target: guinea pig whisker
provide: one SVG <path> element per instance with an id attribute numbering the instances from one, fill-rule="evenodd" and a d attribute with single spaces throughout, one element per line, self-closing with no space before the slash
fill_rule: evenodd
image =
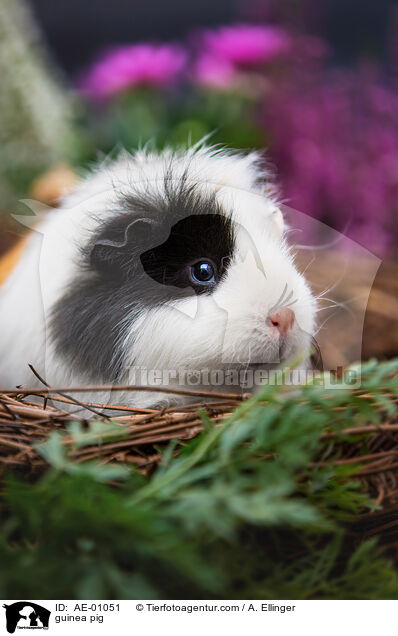
<path id="1" fill-rule="evenodd" d="M 327 297 L 328 296 L 323 295 L 315 298 L 316 301 L 320 301 L 321 302 L 327 300 L 325 301 L 334 302 L 339 302 L 336 299 Z"/>
<path id="2" fill-rule="evenodd" d="M 327 288 L 321 293 L 315 296 L 315 299 L 318 300 L 324 298 L 326 298 L 325 294 L 330 292 L 331 290 L 332 292 L 335 287 L 336 286 L 332 286 L 332 287 Z"/>
<path id="3" fill-rule="evenodd" d="M 351 297 L 343 302 L 343 301 L 340 302 L 336 300 L 329 298 L 325 296 L 320 300 L 324 300 L 323 299 L 333 302 L 335 302 L 341 305 L 346 305 L 354 303 L 356 301 L 360 300 L 364 298 L 364 296 L 363 294 L 359 294 L 359 295 Z"/>
<path id="4" fill-rule="evenodd" d="M 312 258 L 306 266 L 304 270 L 301 272 L 303 276 L 304 276 L 308 269 L 312 264 L 315 260 L 315 256 L 312 257 Z"/>
<path id="5" fill-rule="evenodd" d="M 314 298 L 318 298 L 322 296 L 330 291 L 332 291 L 337 288 L 339 284 L 343 281 L 346 271 L 347 268 L 348 267 L 345 267 L 339 278 L 332 284 L 328 287 L 325 288 L 324 291 L 319 294 Z M 346 262 L 346 266 L 349 264 L 347 263 Z"/>
<path id="6" fill-rule="evenodd" d="M 319 344 L 314 336 L 311 336 L 310 340 L 311 344 L 311 346 L 314 351 L 311 352 L 311 359 L 315 368 L 322 372 L 324 371 L 323 359 L 322 356 L 321 349 Z"/>
<path id="7" fill-rule="evenodd" d="M 314 336 L 318 335 L 318 334 L 331 319 L 336 315 L 337 315 L 338 312 L 334 312 L 324 320 L 324 322 L 319 326 L 314 335 Z"/>
<path id="8" fill-rule="evenodd" d="M 330 310 L 330 309 L 338 307 L 339 306 L 335 304 L 331 304 L 324 307 L 321 307 L 317 309 L 317 313 L 319 313 L 326 310 Z"/>
<path id="9" fill-rule="evenodd" d="M 355 297 L 346 301 L 336 301 L 332 299 L 325 297 L 324 297 L 320 300 L 325 300 L 330 302 L 333 304 L 330 306 L 338 307 L 344 310 L 350 314 L 354 319 L 355 315 L 355 314 L 349 306 L 348 308 L 348 303 L 354 302 L 356 300 L 361 297 Z"/>

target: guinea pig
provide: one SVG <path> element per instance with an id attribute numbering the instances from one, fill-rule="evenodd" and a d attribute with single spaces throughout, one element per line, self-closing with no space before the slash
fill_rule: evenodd
<path id="1" fill-rule="evenodd" d="M 301 357 L 302 366 L 306 367 L 315 323 L 316 302 L 303 276 L 296 269 L 271 179 L 257 152 L 246 154 L 201 144 L 186 150 L 140 151 L 131 154 L 124 151 L 116 158 L 104 160 L 31 231 L 17 264 L 0 289 L 0 386 L 42 386 L 29 367 L 30 363 L 51 387 L 102 384 L 151 384 L 210 390 L 231 391 L 231 370 L 275 369 Z M 176 403 L 184 398 L 159 392 L 127 391 L 108 395 L 91 394 L 92 400 L 146 407 Z M 215 382 L 209 381 L 209 371 L 216 371 Z"/>

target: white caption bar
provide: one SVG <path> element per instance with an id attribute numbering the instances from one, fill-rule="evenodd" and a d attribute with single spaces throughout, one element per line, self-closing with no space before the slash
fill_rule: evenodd
<path id="1" fill-rule="evenodd" d="M 0 634 L 12 633 L 18 636 L 27 636 L 34 632 L 36 636 L 75 634 L 112 636 L 132 634 L 151 634 L 158 633 L 164 636 L 191 636 L 220 633 L 226 630 L 243 633 L 254 628 L 258 634 L 309 636 L 335 636 L 340 633 L 347 634 L 352 629 L 364 636 L 371 636 L 396 624 L 398 601 L 246 601 L 229 600 L 195 601 L 150 601 L 146 600 L 118 601 L 52 601 L 6 600 L 0 602 Z"/>

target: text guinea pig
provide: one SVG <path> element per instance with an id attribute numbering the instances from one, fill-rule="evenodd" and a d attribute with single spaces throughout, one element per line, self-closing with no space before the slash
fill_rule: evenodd
<path id="1" fill-rule="evenodd" d="M 184 151 L 122 153 L 117 159 L 104 161 L 31 232 L 19 262 L 0 290 L 0 386 L 41 386 L 28 367 L 29 362 L 51 386 L 103 384 L 149 383 L 148 377 L 156 377 L 157 383 L 210 389 L 208 370 L 218 370 L 216 390 L 232 390 L 230 380 L 219 381 L 221 373 L 251 368 L 273 369 L 309 353 L 316 311 L 314 299 L 303 276 L 297 270 L 284 237 L 284 221 L 257 153 L 247 155 L 201 145 Z M 144 407 L 174 402 L 183 398 L 158 393 L 129 391 L 107 395 L 106 400 Z M 101 396 L 90 396 L 98 402 Z"/>

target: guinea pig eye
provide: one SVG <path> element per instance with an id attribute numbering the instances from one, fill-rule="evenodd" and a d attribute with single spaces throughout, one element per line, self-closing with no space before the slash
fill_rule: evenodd
<path id="1" fill-rule="evenodd" d="M 216 281 L 217 271 L 215 265 L 209 260 L 201 259 L 190 266 L 189 270 L 189 274 L 191 282 L 196 285 L 212 285 L 216 284 L 217 280 Z"/>

